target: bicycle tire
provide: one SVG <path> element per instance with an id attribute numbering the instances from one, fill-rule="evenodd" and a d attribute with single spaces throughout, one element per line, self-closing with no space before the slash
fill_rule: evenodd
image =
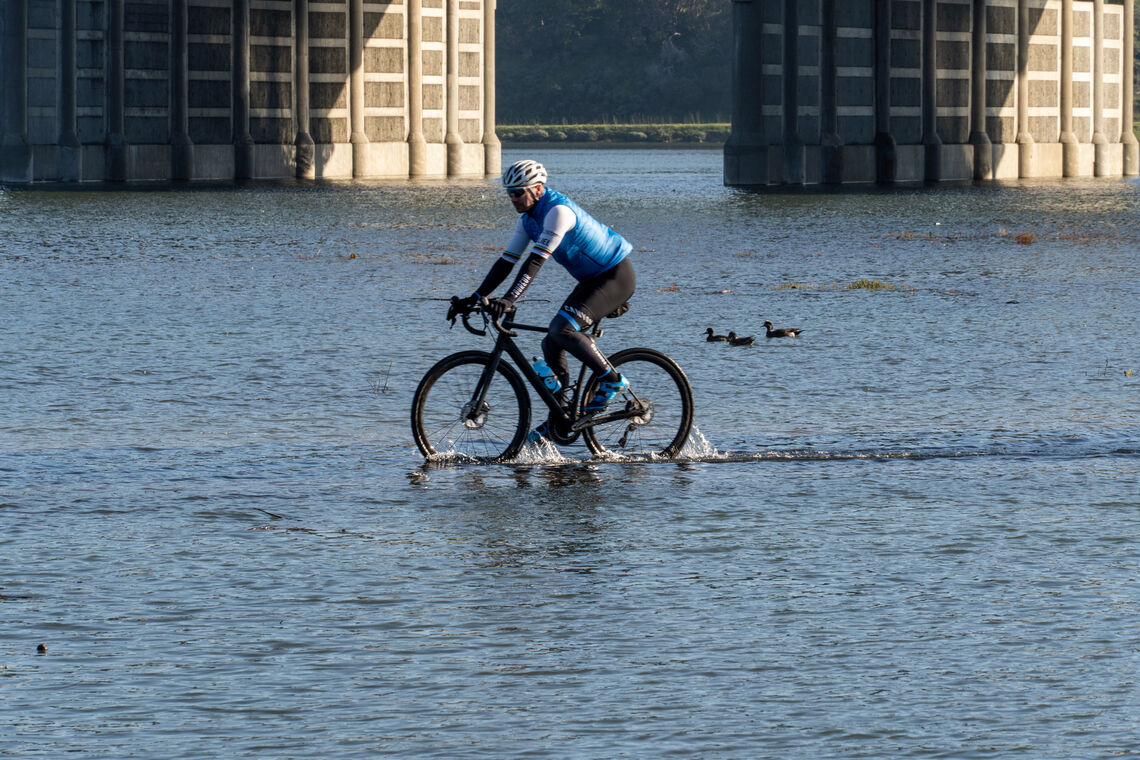
<path id="1" fill-rule="evenodd" d="M 585 428 L 582 435 L 591 453 L 597 456 L 614 456 L 640 458 L 675 458 L 688 439 L 693 424 L 693 401 L 691 385 L 681 367 L 668 356 L 654 349 L 632 348 L 619 351 L 608 359 L 630 382 L 630 390 L 618 395 L 611 403 L 609 410 L 619 410 L 629 401 L 651 402 L 650 413 L 647 417 L 618 420 Z M 584 407 L 593 397 L 600 378 L 593 374 L 588 380 L 580 402 L 580 413 L 584 413 Z"/>
<path id="2" fill-rule="evenodd" d="M 426 372 L 414 393 L 411 416 L 411 427 L 417 447 L 427 459 L 490 462 L 509 460 L 519 453 L 529 429 L 531 402 L 524 381 L 516 369 L 500 360 L 487 393 L 485 414 L 476 420 L 468 419 L 467 411 L 473 392 L 492 355 L 481 351 L 466 351 L 447 356 Z"/>

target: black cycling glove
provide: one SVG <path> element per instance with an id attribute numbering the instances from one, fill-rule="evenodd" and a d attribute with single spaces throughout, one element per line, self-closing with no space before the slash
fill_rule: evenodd
<path id="1" fill-rule="evenodd" d="M 501 319 L 504 314 L 514 310 L 514 302 L 506 298 L 494 298 L 488 300 L 484 308 L 487 313 L 496 321 Z"/>
<path id="2" fill-rule="evenodd" d="M 447 320 L 453 322 L 458 316 L 467 314 L 471 312 L 479 301 L 479 298 L 474 294 L 465 298 L 453 297 L 447 315 Z"/>

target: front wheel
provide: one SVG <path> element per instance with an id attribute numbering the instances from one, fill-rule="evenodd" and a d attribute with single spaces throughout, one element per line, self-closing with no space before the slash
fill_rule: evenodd
<path id="1" fill-rule="evenodd" d="M 513 458 L 521 448 L 529 428 L 530 416 L 530 398 L 522 379 L 514 368 L 500 361 L 482 397 L 476 395 L 479 382 L 492 358 L 487 352 L 467 351 L 446 357 L 431 368 L 422 379 L 414 395 L 411 416 L 412 431 L 418 448 L 428 459 L 452 459 L 470 461 L 501 461 Z"/>
<path id="2" fill-rule="evenodd" d="M 616 396 L 607 408 L 606 417 L 621 417 L 583 429 L 583 437 L 591 452 L 596 456 L 675 457 L 687 441 L 693 422 L 693 403 L 691 387 L 682 369 L 669 357 L 655 350 L 643 348 L 632 348 L 618 352 L 609 358 L 611 363 L 630 383 L 630 389 Z M 581 397 L 583 407 L 592 399 L 599 380 L 596 375 L 590 378 Z"/>

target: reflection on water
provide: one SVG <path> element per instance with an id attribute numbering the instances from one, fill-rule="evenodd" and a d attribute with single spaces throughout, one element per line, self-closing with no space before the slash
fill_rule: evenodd
<path id="1" fill-rule="evenodd" d="M 718 151 L 552 149 L 539 156 L 560 188 L 633 241 L 639 286 L 630 313 L 606 325 L 604 350 L 647 344 L 676 358 L 694 385 L 695 432 L 676 463 L 591 460 L 582 446 L 527 450 L 518 462 L 494 466 L 423 462 L 411 441 L 410 397 L 422 373 L 445 354 L 486 345 L 443 321 L 448 297 L 471 290 L 505 242 L 513 216 L 495 181 L 292 184 L 140 191 L 0 190 L 0 392 L 6 400 L 0 423 L 0 664 L 6 748 L 19 757 L 515 757 L 1100 757 L 1136 754 L 1130 657 L 1140 644 L 1135 591 L 1140 482 L 1140 363 L 1136 339 L 1138 191 L 1135 181 L 1081 181 L 956 187 L 745 193 L 722 187 Z M 550 265 L 521 307 L 544 320 L 572 285 Z M 758 336 L 750 348 L 705 343 L 705 328 Z M 806 329 L 797 340 L 763 339 L 763 320 Z"/>

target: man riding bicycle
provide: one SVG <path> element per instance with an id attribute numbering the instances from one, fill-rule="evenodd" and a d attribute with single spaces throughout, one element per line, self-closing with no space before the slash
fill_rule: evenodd
<path id="1" fill-rule="evenodd" d="M 542 345 L 544 358 L 556 375 L 562 400 L 570 378 L 566 355 L 567 351 L 601 377 L 596 394 L 584 408 L 589 416 L 605 410 L 613 398 L 630 386 L 626 378 L 616 371 L 584 331 L 623 305 L 635 291 L 635 274 L 628 256 L 633 247 L 622 236 L 589 215 L 570 198 L 546 186 L 548 176 L 544 167 L 531 159 L 514 163 L 503 172 L 502 182 L 519 217 L 516 228 L 505 249 L 474 293 L 460 302 L 468 310 L 487 296 L 486 310 L 497 319 L 510 310 L 527 289 L 547 259 L 553 257 L 579 282 L 551 321 Z M 500 298 L 489 298 L 489 294 L 501 284 L 532 242 L 534 246 L 511 287 Z M 532 433 L 531 440 L 536 440 L 545 434 L 545 422 Z"/>

